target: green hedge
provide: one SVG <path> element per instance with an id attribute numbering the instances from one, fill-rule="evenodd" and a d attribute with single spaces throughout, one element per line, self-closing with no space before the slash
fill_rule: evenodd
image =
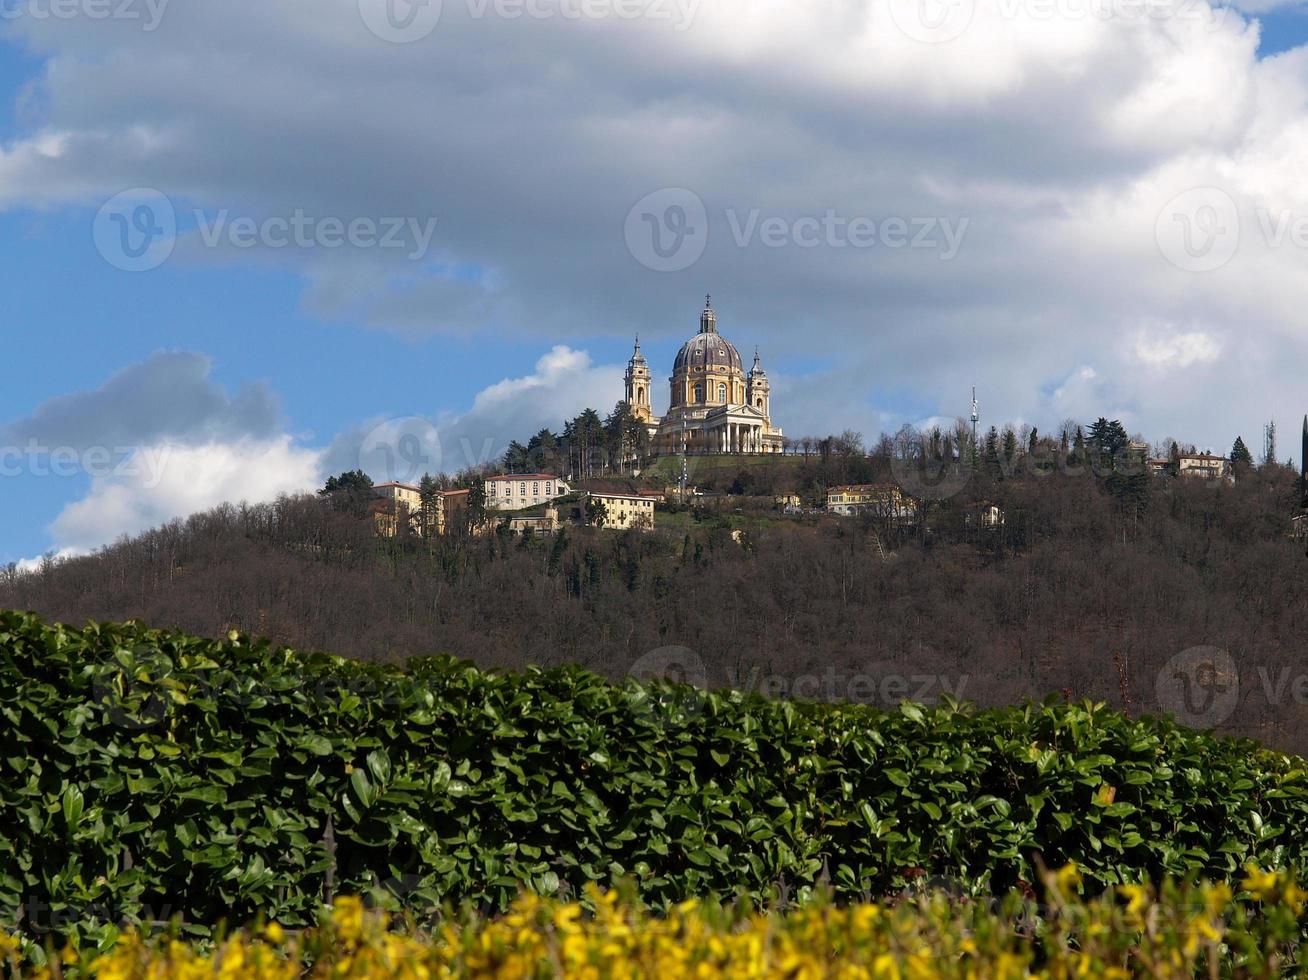
<path id="1" fill-rule="evenodd" d="M 586 881 L 630 877 L 653 906 L 708 893 L 800 897 L 826 876 L 839 898 L 893 894 L 924 877 L 946 876 L 969 890 L 999 893 L 1038 876 L 1037 859 L 1052 867 L 1074 859 L 1093 883 L 1197 873 L 1228 878 L 1250 859 L 1266 867 L 1303 866 L 1308 840 L 1308 785 L 1301 760 L 1153 720 L 1130 720 L 1098 706 L 1038 705 L 986 712 L 956 705 L 885 712 L 857 706 L 773 702 L 741 694 L 611 685 L 575 668 L 499 676 L 442 658 L 413 661 L 402 670 L 268 647 L 235 635 L 221 643 L 129 625 L 53 628 L 28 615 L 0 612 L 0 918 L 39 931 L 89 917 L 243 921 L 264 913 L 287 924 L 304 923 L 327 895 L 386 888 L 414 907 L 467 900 L 488 910 L 504 908 L 521 887 L 575 894 Z"/>

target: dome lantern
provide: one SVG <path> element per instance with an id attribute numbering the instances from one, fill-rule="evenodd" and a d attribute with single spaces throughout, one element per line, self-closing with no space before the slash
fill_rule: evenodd
<path id="1" fill-rule="evenodd" d="M 705 307 L 701 315 L 700 332 L 702 334 L 716 333 L 716 315 L 711 303 L 711 294 L 706 296 L 706 302 Z"/>

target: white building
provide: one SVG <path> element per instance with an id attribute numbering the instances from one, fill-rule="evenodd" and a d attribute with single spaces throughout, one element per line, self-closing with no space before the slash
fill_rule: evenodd
<path id="1" fill-rule="evenodd" d="M 561 479 L 555 475 L 535 473 L 531 474 L 511 474 L 492 477 L 485 481 L 485 506 L 488 511 L 501 511 L 518 510 L 547 503 L 570 492 L 571 488 Z"/>
<path id="2" fill-rule="evenodd" d="M 1229 459 L 1205 453 L 1200 454 L 1180 454 L 1177 458 L 1178 475 L 1182 476 L 1230 482 L 1234 482 L 1234 477 Z"/>

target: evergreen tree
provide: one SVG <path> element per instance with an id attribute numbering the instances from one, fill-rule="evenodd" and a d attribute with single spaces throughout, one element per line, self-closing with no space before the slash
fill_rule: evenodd
<path id="1" fill-rule="evenodd" d="M 544 428 L 531 438 L 526 448 L 527 465 L 524 469 L 544 473 L 557 474 L 561 467 L 560 449 L 558 437 L 548 428 Z"/>
<path id="2" fill-rule="evenodd" d="M 1241 437 L 1237 436 L 1231 451 L 1230 459 L 1237 473 L 1245 471 L 1254 465 L 1254 460 L 1252 455 Z"/>
<path id="3" fill-rule="evenodd" d="M 556 577 L 562 566 L 562 562 L 568 546 L 568 537 L 565 529 L 561 528 L 555 536 L 547 564 L 547 572 L 550 577 Z"/>
<path id="4" fill-rule="evenodd" d="M 477 479 L 469 489 L 465 526 L 462 530 L 466 533 L 471 533 L 483 527 L 486 522 L 487 511 L 486 504 L 485 486 L 483 480 Z"/>
<path id="5" fill-rule="evenodd" d="M 982 461 L 985 469 L 992 479 L 997 479 L 1000 474 L 999 449 L 999 434 L 996 427 L 991 426 L 986 434 Z"/>
<path id="6" fill-rule="evenodd" d="M 436 511 L 440 491 L 438 482 L 429 474 L 424 474 L 419 484 L 419 494 L 421 503 L 420 520 L 420 533 L 425 538 L 430 538 L 436 533 Z"/>
<path id="7" fill-rule="evenodd" d="M 1003 436 L 1003 456 L 1006 461 L 1010 463 L 1016 459 L 1017 455 L 1017 437 L 1015 432 L 1011 426 L 1005 428 Z"/>
<path id="8" fill-rule="evenodd" d="M 367 512 L 368 505 L 376 498 L 373 481 L 361 470 L 346 472 L 328 479 L 323 489 L 319 491 L 319 496 L 328 499 L 334 509 L 362 516 Z"/>
<path id="9" fill-rule="evenodd" d="M 587 522 L 593 526 L 600 527 L 604 526 L 608 518 L 608 508 L 603 498 L 588 496 L 586 500 L 586 506 Z"/>
<path id="10" fill-rule="evenodd" d="M 510 443 L 503 459 L 503 465 L 506 473 L 526 473 L 531 469 L 528 448 L 516 440 Z"/>

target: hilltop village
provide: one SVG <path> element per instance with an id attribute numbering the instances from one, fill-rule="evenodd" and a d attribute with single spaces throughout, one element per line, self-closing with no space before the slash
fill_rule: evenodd
<path id="1" fill-rule="evenodd" d="M 566 424 L 560 437 L 546 428 L 526 443 L 512 442 L 498 467 L 466 472 L 453 479 L 428 477 L 416 484 L 391 481 L 373 486 L 364 474 L 344 474 L 333 483 L 351 481 L 371 497 L 368 506 L 382 535 L 442 536 L 455 527 L 470 533 L 551 534 L 570 524 L 625 531 L 652 531 L 665 511 L 747 497 L 757 507 L 761 499 L 778 516 L 866 517 L 890 531 L 925 526 L 930 512 L 958 496 L 963 525 L 984 531 L 1003 527 L 1008 519 L 1001 505 L 963 493 L 976 475 L 995 480 L 1082 472 L 1104 478 L 1113 493 L 1127 500 L 1141 497 L 1155 480 L 1181 478 L 1228 485 L 1258 464 L 1239 437 L 1226 457 L 1168 440 L 1156 447 L 1104 417 L 1085 427 L 1066 422 L 1052 438 L 1029 426 L 980 429 L 975 391 L 970 419 L 959 419 L 951 431 L 904 429 L 868 450 L 857 433 L 789 439 L 775 422 L 771 386 L 757 347 L 748 370 L 738 348 L 721 333 L 710 296 L 701 311 L 698 331 L 679 348 L 669 379 L 669 409 L 662 417 L 652 414 L 652 371 L 637 339 L 626 370 L 623 397 L 608 420 L 589 410 Z M 798 471 L 809 463 L 842 461 L 817 478 L 800 479 Z M 1273 426 L 1265 435 L 1262 467 L 1277 466 Z M 1296 536 L 1308 528 L 1308 517 L 1293 515 Z M 840 475 L 865 476 L 856 482 L 840 479 Z"/>

